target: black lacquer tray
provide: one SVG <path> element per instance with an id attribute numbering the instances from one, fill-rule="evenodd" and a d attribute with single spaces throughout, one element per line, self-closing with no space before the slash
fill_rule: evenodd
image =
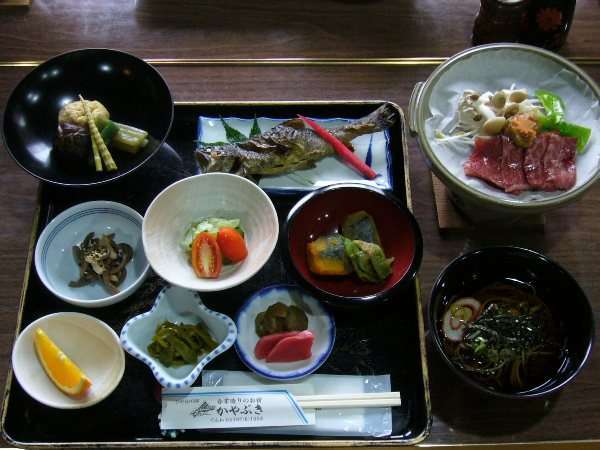
<path id="1" fill-rule="evenodd" d="M 392 389 L 401 393 L 403 406 L 392 408 L 393 432 L 387 437 L 342 437 L 265 435 L 194 431 L 189 430 L 175 438 L 163 436 L 159 428 L 159 388 L 147 366 L 127 355 L 125 374 L 119 386 L 107 399 L 88 409 L 65 411 L 43 406 L 28 396 L 9 371 L 3 405 L 2 430 L 6 441 L 20 447 L 231 447 L 364 446 L 414 444 L 428 436 L 431 418 L 425 357 L 424 336 L 418 285 L 416 280 L 408 292 L 383 304 L 367 309 L 331 309 L 336 319 L 337 337 L 332 355 L 316 373 L 366 375 L 391 374 Z M 39 208 L 34 223 L 17 327 L 17 333 L 39 317 L 58 311 L 77 311 L 92 315 L 106 322 L 119 334 L 124 323 L 132 316 L 149 309 L 165 282 L 156 276 L 149 277 L 135 294 L 121 303 L 100 309 L 85 309 L 72 306 L 54 297 L 41 283 L 33 266 L 32 252 L 39 233 L 54 216 L 74 204 L 92 200 L 112 200 L 127 204 L 143 214 L 152 200 L 163 188 L 180 179 L 199 172 L 193 154 L 198 116 L 249 117 L 260 116 L 288 118 L 299 114 L 321 117 L 359 118 L 376 109 L 382 102 L 374 101 L 339 102 L 176 103 L 175 118 L 167 143 L 145 166 L 115 183 L 101 187 L 77 189 L 42 184 L 39 193 Z M 232 316 L 246 298 L 261 288 L 274 283 L 293 282 L 282 258 L 280 243 L 264 268 L 242 285 L 226 291 L 202 294 L 203 301 L 208 307 Z M 398 108 L 400 119 L 390 131 L 390 139 L 393 192 L 411 207 L 404 117 Z M 232 348 L 208 365 L 207 369 L 247 370 Z M 281 222 L 302 194 L 282 195 L 271 193 Z"/>

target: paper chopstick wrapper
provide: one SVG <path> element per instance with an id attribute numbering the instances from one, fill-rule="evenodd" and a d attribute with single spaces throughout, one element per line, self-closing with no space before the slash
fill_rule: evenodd
<path id="1" fill-rule="evenodd" d="M 279 386 L 264 386 L 226 387 L 214 388 L 198 387 L 183 389 L 163 389 L 162 394 L 162 408 L 160 426 L 161 430 L 205 429 L 295 426 L 311 425 L 315 423 L 315 413 L 304 411 L 284 384 Z M 305 394 L 311 394 L 307 388 Z"/>

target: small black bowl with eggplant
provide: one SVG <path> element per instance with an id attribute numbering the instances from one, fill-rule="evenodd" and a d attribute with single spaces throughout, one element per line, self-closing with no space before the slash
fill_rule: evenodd
<path id="1" fill-rule="evenodd" d="M 116 180 L 143 165 L 160 147 L 169 133 L 173 118 L 173 102 L 168 86 L 159 73 L 146 62 L 130 54 L 111 49 L 81 49 L 59 55 L 39 65 L 20 82 L 10 96 L 6 106 L 3 123 L 3 134 L 5 147 L 18 164 L 29 173 L 47 182 L 67 186 L 84 186 L 100 184 Z"/>

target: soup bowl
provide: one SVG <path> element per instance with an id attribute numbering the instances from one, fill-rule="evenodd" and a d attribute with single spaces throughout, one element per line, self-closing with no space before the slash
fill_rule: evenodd
<path id="1" fill-rule="evenodd" d="M 465 382 L 479 390 L 494 396 L 516 399 L 544 396 L 562 388 L 580 372 L 591 352 L 594 339 L 594 323 L 592 310 L 585 294 L 576 281 L 566 270 L 540 253 L 523 248 L 506 246 L 483 248 L 460 256 L 450 263 L 441 273 L 437 279 L 432 290 L 428 313 L 430 332 L 436 347 L 443 359 L 453 372 Z M 445 311 L 451 303 L 460 297 L 468 297 L 485 287 L 498 282 L 503 282 L 535 293 L 548 307 L 553 318 L 558 325 L 559 331 L 560 354 L 558 364 L 548 370 L 548 374 L 543 382 L 521 389 L 500 388 L 476 379 L 460 367 L 451 357 L 444 344 L 446 339 L 441 325 Z"/>

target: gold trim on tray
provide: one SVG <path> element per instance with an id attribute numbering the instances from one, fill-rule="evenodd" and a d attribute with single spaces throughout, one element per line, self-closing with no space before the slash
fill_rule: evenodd
<path id="1" fill-rule="evenodd" d="M 155 66 L 360 66 L 436 66 L 445 62 L 449 58 L 443 57 L 397 57 L 395 58 L 146 58 L 145 61 Z M 0 61 L 0 67 L 10 68 L 23 67 L 35 67 L 45 61 L 37 60 L 22 60 L 18 61 Z M 600 65 L 600 57 L 577 56 L 566 58 L 576 64 L 581 66 Z"/>

